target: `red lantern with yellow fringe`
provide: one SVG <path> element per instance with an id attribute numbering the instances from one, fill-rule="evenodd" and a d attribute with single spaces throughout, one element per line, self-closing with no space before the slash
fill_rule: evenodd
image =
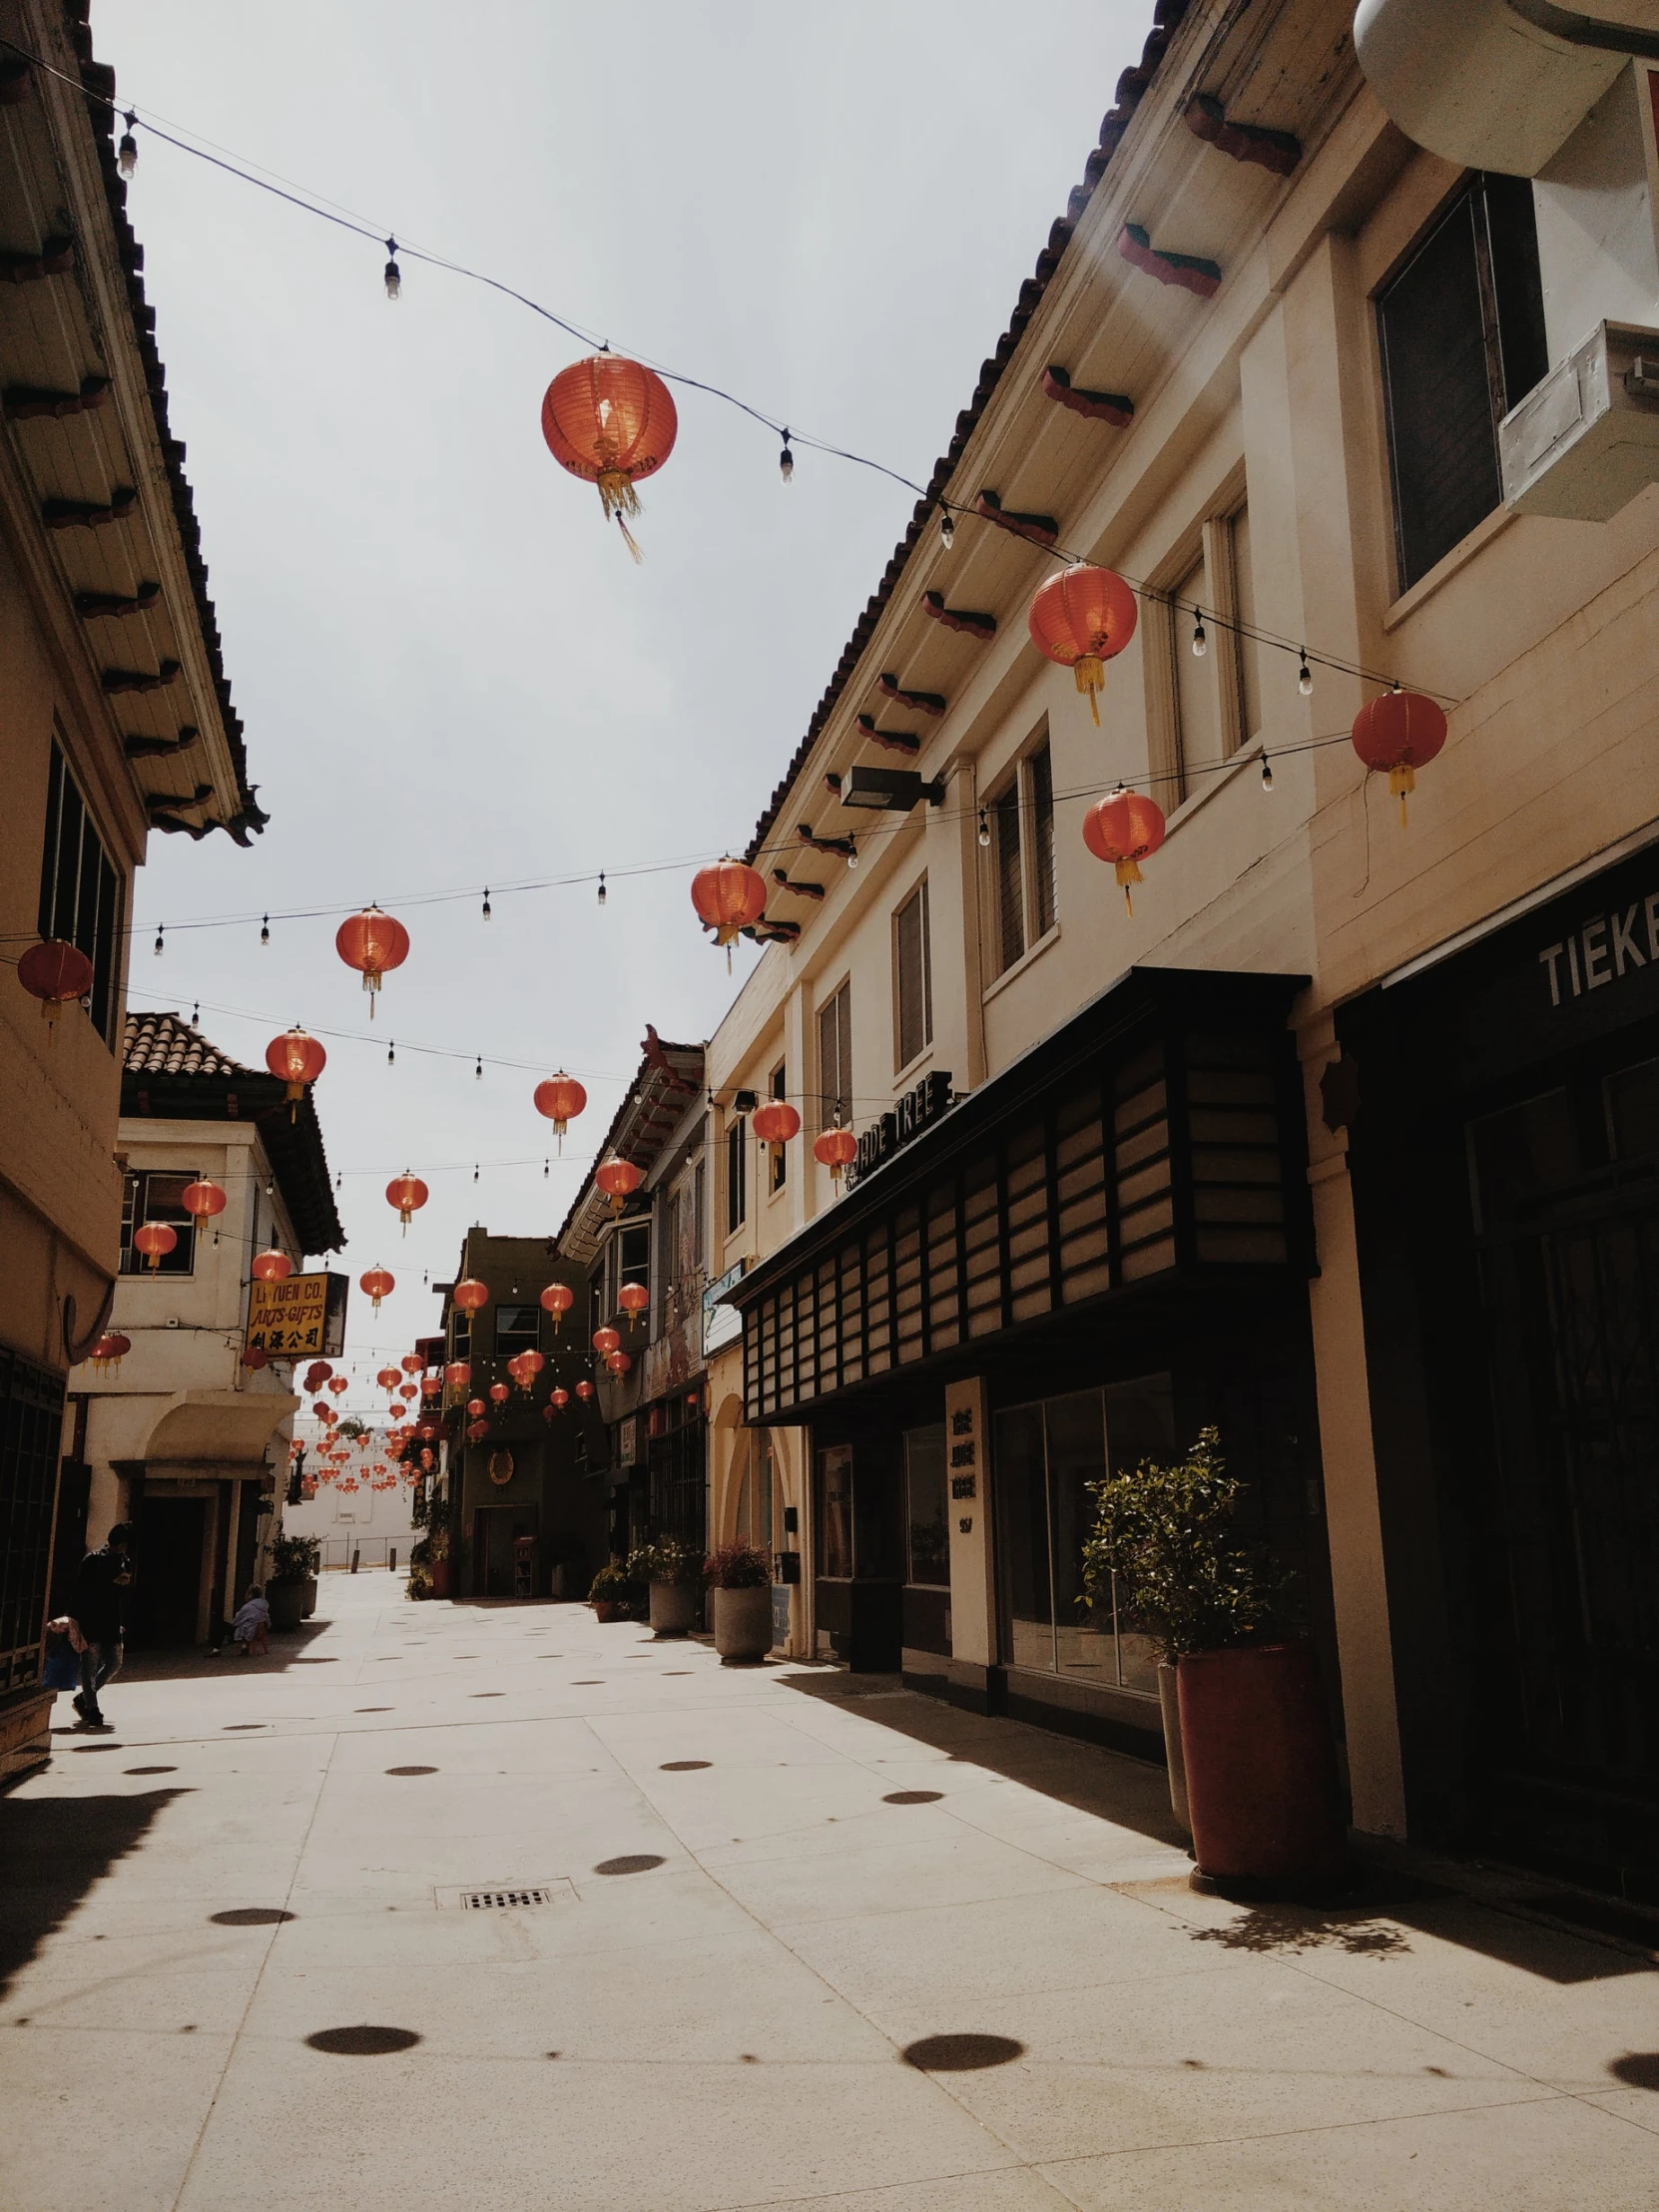
<path id="1" fill-rule="evenodd" d="M 597 486 L 607 520 L 614 516 L 634 559 L 642 555 L 628 528 L 628 518 L 640 512 L 635 484 L 657 471 L 670 458 L 677 436 L 677 409 L 666 382 L 652 370 L 628 358 L 608 352 L 587 356 L 558 372 L 546 390 L 541 409 L 542 433 L 556 461 L 570 473 Z"/>
<path id="2" fill-rule="evenodd" d="M 1406 823 L 1406 797 L 1414 788 L 1414 770 L 1436 757 L 1447 741 L 1446 716 L 1435 701 L 1416 692 L 1392 691 L 1381 695 L 1362 708 L 1353 725 L 1352 740 L 1356 752 L 1370 772 L 1388 772 L 1390 794 L 1399 799 L 1402 828 Z"/>
<path id="3" fill-rule="evenodd" d="M 1157 803 L 1143 795 L 1120 790 L 1099 802 L 1084 815 L 1083 835 L 1087 847 L 1097 858 L 1114 865 L 1117 881 L 1124 889 L 1127 912 L 1133 913 L 1130 885 L 1143 879 L 1137 862 L 1157 849 L 1165 839 L 1166 826 L 1164 813 Z"/>
<path id="4" fill-rule="evenodd" d="M 1134 593 L 1121 577 L 1109 570 L 1079 563 L 1048 579 L 1033 596 L 1028 613 L 1028 630 L 1033 642 L 1048 659 L 1073 670 L 1076 690 L 1089 696 L 1094 724 L 1099 726 L 1098 695 L 1104 683 L 1103 663 L 1123 651 L 1133 637 L 1139 613 Z"/>

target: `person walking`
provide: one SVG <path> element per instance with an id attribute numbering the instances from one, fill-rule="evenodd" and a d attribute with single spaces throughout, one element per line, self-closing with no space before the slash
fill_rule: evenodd
<path id="1" fill-rule="evenodd" d="M 107 1726 L 99 1704 L 99 1691 L 119 1667 L 121 1657 L 123 1594 L 133 1580 L 130 1525 L 120 1521 L 111 1528 L 102 1547 L 86 1554 L 76 1574 L 67 1610 L 85 1642 L 81 1655 L 81 1692 L 73 1699 L 80 1725 L 93 1729 Z"/>

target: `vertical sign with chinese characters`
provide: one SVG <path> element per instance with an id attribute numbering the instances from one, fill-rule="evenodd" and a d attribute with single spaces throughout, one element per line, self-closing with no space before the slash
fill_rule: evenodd
<path id="1" fill-rule="evenodd" d="M 949 1482 L 948 1513 L 952 1648 L 953 1658 L 979 1667 L 993 1664 L 996 1654 L 992 1596 L 989 1518 L 989 1444 L 983 1380 L 977 1378 L 948 1384 L 945 1391 L 946 1464 Z"/>

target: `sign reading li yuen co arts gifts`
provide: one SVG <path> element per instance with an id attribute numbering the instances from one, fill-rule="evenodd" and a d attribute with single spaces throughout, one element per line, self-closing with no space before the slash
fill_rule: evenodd
<path id="1" fill-rule="evenodd" d="M 251 1286 L 246 1344 L 276 1357 L 332 1356 L 342 1353 L 348 1285 L 345 1275 L 323 1272 L 292 1276 L 280 1282 L 254 1281 Z"/>

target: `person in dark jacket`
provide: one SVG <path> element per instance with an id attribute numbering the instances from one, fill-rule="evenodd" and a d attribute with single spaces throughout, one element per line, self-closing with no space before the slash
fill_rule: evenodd
<path id="1" fill-rule="evenodd" d="M 123 1594 L 132 1582 L 131 1525 L 119 1522 L 111 1528 L 102 1547 L 87 1554 L 78 1568 L 66 1610 L 78 1625 L 86 1644 L 81 1656 L 81 1690 L 73 1702 L 82 1724 L 89 1727 L 106 1726 L 97 1693 L 118 1667 L 121 1655 Z"/>

